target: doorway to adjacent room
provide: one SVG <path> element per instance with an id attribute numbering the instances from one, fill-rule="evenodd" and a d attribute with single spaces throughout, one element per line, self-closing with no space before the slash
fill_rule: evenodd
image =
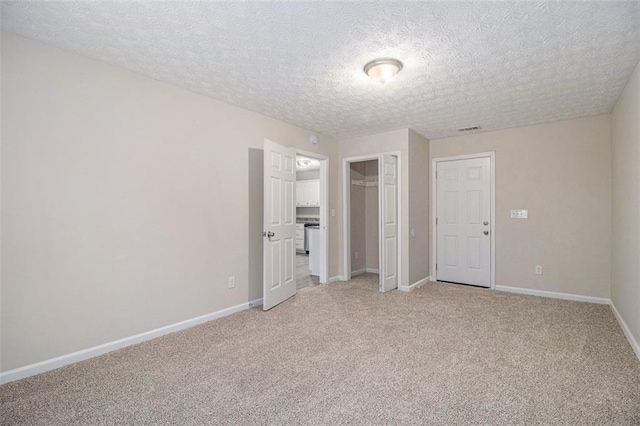
<path id="1" fill-rule="evenodd" d="M 280 145 L 265 138 L 264 145 L 263 187 L 264 191 L 263 242 L 263 310 L 269 310 L 297 293 L 298 253 L 309 256 L 305 266 L 305 258 L 300 258 L 301 270 L 308 269 L 303 282 L 308 285 L 316 283 L 326 283 L 328 272 L 328 210 L 328 157 L 319 154 L 311 153 Z M 318 179 L 304 179 L 297 183 L 298 170 L 311 172 L 318 165 Z M 299 216 L 313 222 L 298 221 Z M 307 222 L 312 226 L 305 229 Z"/>

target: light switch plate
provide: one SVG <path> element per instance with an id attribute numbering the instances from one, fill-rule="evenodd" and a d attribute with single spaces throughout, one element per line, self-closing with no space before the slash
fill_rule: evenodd
<path id="1" fill-rule="evenodd" d="M 510 218 L 517 219 L 527 219 L 528 217 L 528 210 L 524 209 L 511 209 L 510 214 Z"/>

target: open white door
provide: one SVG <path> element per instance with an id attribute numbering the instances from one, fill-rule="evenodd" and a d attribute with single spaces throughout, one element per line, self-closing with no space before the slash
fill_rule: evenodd
<path id="1" fill-rule="evenodd" d="M 327 265 L 328 259 L 328 190 L 327 186 L 328 181 L 327 174 L 328 160 L 325 159 L 320 162 L 320 200 L 321 205 L 320 210 L 320 233 L 321 237 L 320 242 L 320 271 L 319 282 L 322 284 L 326 284 L 328 280 L 328 269 Z"/>
<path id="2" fill-rule="evenodd" d="M 296 294 L 295 259 L 295 208 L 296 154 L 294 150 L 287 148 L 265 139 L 264 144 L 264 195 L 263 290 L 263 309 L 268 310 Z"/>
<path id="3" fill-rule="evenodd" d="M 380 161 L 379 184 L 380 215 L 382 226 L 380 237 L 380 291 L 385 292 L 398 288 L 398 266 L 397 262 L 398 254 L 398 236 L 399 232 L 398 225 L 398 176 L 397 157 L 387 154 L 383 154 Z"/>

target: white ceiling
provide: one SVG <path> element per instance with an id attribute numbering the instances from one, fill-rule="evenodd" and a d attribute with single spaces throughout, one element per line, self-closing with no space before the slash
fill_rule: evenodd
<path id="1" fill-rule="evenodd" d="M 202 3 L 182 2 L 20 2 L 2 2 L 2 25 L 4 29 L 156 78 L 299 126 L 339 138 L 356 136 L 409 127 L 431 139 L 456 134 L 456 128 L 478 125 L 487 130 L 610 112 L 640 57 L 640 25 L 639 2 L 434 2 L 430 3 L 370 2 L 267 2 L 260 3 L 230 2 Z M 368 61 L 381 56 L 392 56 L 404 62 L 404 69 L 392 82 L 384 86 L 371 81 L 361 70 Z"/>

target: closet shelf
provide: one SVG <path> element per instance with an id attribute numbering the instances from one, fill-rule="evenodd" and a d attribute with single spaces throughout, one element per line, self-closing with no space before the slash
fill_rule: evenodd
<path id="1" fill-rule="evenodd" d="M 377 187 L 378 185 L 378 180 L 379 179 L 375 178 L 374 179 L 354 180 L 352 180 L 352 185 L 358 186 L 369 187 Z"/>

